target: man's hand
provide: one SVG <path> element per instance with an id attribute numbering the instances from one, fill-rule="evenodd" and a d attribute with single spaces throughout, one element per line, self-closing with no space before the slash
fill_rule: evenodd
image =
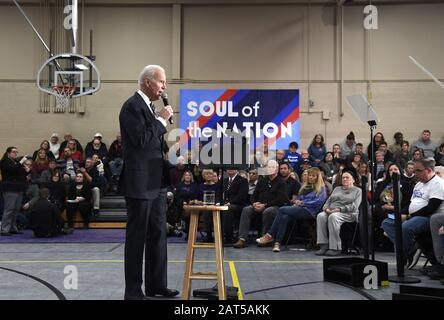
<path id="1" fill-rule="evenodd" d="M 171 106 L 169 105 L 168 105 L 161 109 L 159 113 L 162 118 L 166 121 L 170 118 L 171 118 L 173 114 L 173 110 Z"/>
<path id="2" fill-rule="evenodd" d="M 302 205 L 302 201 L 298 200 L 294 200 L 294 202 L 293 200 L 294 206 L 301 206 Z"/>

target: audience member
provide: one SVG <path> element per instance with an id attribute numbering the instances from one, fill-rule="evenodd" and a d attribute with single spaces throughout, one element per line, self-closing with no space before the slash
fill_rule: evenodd
<path id="1" fill-rule="evenodd" d="M 32 158 L 33 161 L 35 161 L 39 152 L 39 151 L 44 150 L 47 157 L 47 159 L 55 159 L 55 156 L 50 149 L 50 144 L 48 140 L 43 140 L 40 145 L 40 148 L 34 151 Z"/>
<path id="2" fill-rule="evenodd" d="M 102 141 L 102 136 L 100 133 L 96 133 L 94 136 L 93 140 L 89 142 L 88 143 L 85 148 L 85 157 L 91 157 L 95 154 L 99 155 L 99 158 L 106 162 L 107 161 L 106 157 L 107 157 L 108 152 L 106 144 Z"/>
<path id="3" fill-rule="evenodd" d="M 396 132 L 394 135 L 394 144 L 390 145 L 388 149 L 393 154 L 397 153 L 397 152 L 401 151 L 403 142 L 404 142 L 403 133 L 399 132 Z"/>
<path id="4" fill-rule="evenodd" d="M 112 181 L 116 182 L 118 181 L 123 168 L 123 151 L 121 134 L 119 133 L 118 133 L 115 141 L 113 141 L 109 149 L 107 157 L 108 161 L 108 165 L 111 172 L 112 177 Z"/>
<path id="5" fill-rule="evenodd" d="M 327 200 L 323 207 L 323 211 L 317 215 L 317 242 L 320 248 L 316 253 L 316 255 L 336 256 L 341 254 L 342 246 L 340 235 L 340 227 L 345 222 L 358 222 L 359 208 L 362 198 L 361 189 L 355 186 L 355 173 L 349 170 L 342 173 L 342 186 L 336 187 L 331 195 Z"/>
<path id="6" fill-rule="evenodd" d="M 50 138 L 49 144 L 50 146 L 50 150 L 53 154 L 56 160 L 57 159 L 59 158 L 60 145 L 59 141 L 59 137 L 57 133 L 53 133 Z"/>
<path id="7" fill-rule="evenodd" d="M 79 141 L 78 140 L 73 138 L 71 134 L 72 133 L 65 133 L 64 137 L 64 141 L 62 142 L 60 146 L 60 150 L 65 150 L 66 147 L 68 147 L 68 144 L 70 140 L 74 140 L 76 144 L 76 150 L 82 153 L 83 155 L 83 148 Z"/>
<path id="8" fill-rule="evenodd" d="M 341 157 L 344 161 L 349 155 L 354 153 L 356 144 L 355 140 L 355 136 L 353 132 L 351 130 L 348 135 L 346 137 L 344 141 L 339 144 L 340 145 L 341 153 Z"/>
<path id="9" fill-rule="evenodd" d="M 296 194 L 296 199 L 292 201 L 292 206 L 284 206 L 280 208 L 276 217 L 271 227 L 265 235 L 255 241 L 260 245 L 265 245 L 275 240 L 273 252 L 280 252 L 280 245 L 284 238 L 289 221 L 294 219 L 297 220 L 314 220 L 321 209 L 327 197 L 327 196 L 320 170 L 317 168 L 312 168 L 307 171 L 308 176 L 307 180 Z"/>
<path id="10" fill-rule="evenodd" d="M 320 134 L 316 134 L 311 143 L 308 149 L 309 157 L 309 158 L 311 162 L 314 166 L 319 166 L 319 165 L 324 158 L 324 157 L 326 153 L 326 149 L 324 141 L 324 137 Z"/>
<path id="11" fill-rule="evenodd" d="M 74 220 L 73 220 L 75 211 L 78 210 L 82 217 L 84 223 L 84 227 L 88 229 L 90 220 L 91 210 L 91 201 L 92 195 L 91 188 L 88 184 L 84 182 L 84 176 L 82 172 L 78 172 L 75 177 L 75 182 L 70 184 L 68 191 L 66 203 L 66 211 L 68 223 L 68 226 L 71 230 L 74 226 Z"/>
<path id="12" fill-rule="evenodd" d="M 30 227 L 33 231 L 35 237 L 54 237 L 62 234 L 63 223 L 64 223 L 59 210 L 57 206 L 49 201 L 50 191 L 46 188 L 41 188 L 39 192 L 39 198 L 34 205 L 30 213 Z"/>
<path id="13" fill-rule="evenodd" d="M 423 130 L 421 138 L 414 142 L 411 147 L 411 151 L 413 154 L 416 149 L 422 149 L 424 154 L 424 158 L 433 158 L 435 155 L 435 151 L 437 147 L 435 143 L 431 140 L 431 131 L 426 129 L 427 130 Z"/>
<path id="14" fill-rule="evenodd" d="M 290 142 L 287 153 L 286 152 L 285 158 L 291 165 L 294 171 L 296 171 L 297 167 L 297 165 L 301 157 L 301 156 L 297 151 L 299 147 L 298 143 L 294 141 L 292 142 Z"/>
<path id="15" fill-rule="evenodd" d="M 245 248 L 247 245 L 248 234 L 250 229 L 250 225 L 253 215 L 262 216 L 270 211 L 274 211 L 274 216 L 277 216 L 278 208 L 286 203 L 287 197 L 286 185 L 282 178 L 278 174 L 279 167 L 276 161 L 270 160 L 267 164 L 267 176 L 259 180 L 252 196 L 251 205 L 246 207 L 242 210 L 239 228 L 239 240 L 234 244 L 234 248 Z M 266 221 L 262 221 L 262 235 L 272 226 L 265 226 Z M 273 215 L 273 213 L 269 213 L 269 214 Z"/>
<path id="16" fill-rule="evenodd" d="M 409 150 L 409 142 L 405 140 L 401 142 L 401 149 L 395 153 L 394 152 L 393 158 L 394 162 L 398 164 L 402 169 L 404 169 L 408 161 L 410 161 L 411 157 Z"/>

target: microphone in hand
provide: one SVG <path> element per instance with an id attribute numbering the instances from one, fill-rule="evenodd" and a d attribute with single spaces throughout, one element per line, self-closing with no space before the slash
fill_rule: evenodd
<path id="1" fill-rule="evenodd" d="M 168 96 L 166 92 L 163 92 L 161 96 L 161 98 L 163 102 L 164 106 L 165 106 L 169 105 L 168 98 Z M 170 124 L 174 124 L 173 118 L 171 117 L 170 116 L 169 121 Z"/>

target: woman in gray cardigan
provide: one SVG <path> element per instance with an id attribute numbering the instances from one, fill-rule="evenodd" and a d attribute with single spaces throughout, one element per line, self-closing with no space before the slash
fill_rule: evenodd
<path id="1" fill-rule="evenodd" d="M 340 226 L 345 222 L 358 222 L 359 208 L 361 201 L 361 197 L 362 193 L 360 188 L 354 186 L 355 180 L 355 176 L 353 172 L 349 171 L 344 171 L 342 175 L 342 185 L 335 188 L 323 207 L 323 211 L 317 215 L 317 242 L 321 249 L 314 254 L 319 255 L 336 256 L 341 254 Z"/>

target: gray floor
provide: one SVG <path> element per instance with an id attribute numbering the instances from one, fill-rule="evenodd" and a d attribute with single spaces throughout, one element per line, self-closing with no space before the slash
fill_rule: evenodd
<path id="1" fill-rule="evenodd" d="M 55 287 L 69 300 L 121 300 L 124 292 L 123 265 L 123 244 L 116 243 L 106 244 L 0 244 L 0 267 L 15 270 L 38 278 Z M 347 287 L 323 281 L 322 268 L 322 258 L 316 256 L 310 251 L 302 251 L 295 247 L 276 253 L 272 253 L 270 248 L 259 248 L 252 246 L 241 250 L 230 248 L 225 248 L 225 273 L 227 285 L 233 285 L 233 277 L 238 279 L 243 299 L 248 300 L 260 299 L 275 300 L 317 299 L 340 300 L 366 300 L 367 298 Z M 24 275 L 0 268 L 0 299 L 27 299 L 50 300 L 59 298 L 45 285 Z M 169 264 L 168 275 L 169 287 L 182 290 L 185 250 L 186 244 L 168 244 Z M 214 271 L 214 254 L 207 250 L 200 250 L 197 254 L 196 271 Z M 78 289 L 65 289 L 64 284 L 65 277 L 64 268 L 70 264 L 78 269 Z M 398 285 L 391 283 L 389 287 L 364 291 L 377 299 L 390 300 L 393 292 L 398 292 Z M 377 253 L 376 260 L 389 262 L 389 275 L 395 275 L 395 259 L 393 253 Z M 423 281 L 418 285 L 444 288 L 438 281 L 433 281 L 424 276 L 420 276 L 419 270 L 408 271 L 408 274 L 420 277 Z M 215 285 L 210 281 L 193 281 L 193 288 L 206 288 Z M 421 260 L 416 269 L 423 265 L 425 261 Z"/>

